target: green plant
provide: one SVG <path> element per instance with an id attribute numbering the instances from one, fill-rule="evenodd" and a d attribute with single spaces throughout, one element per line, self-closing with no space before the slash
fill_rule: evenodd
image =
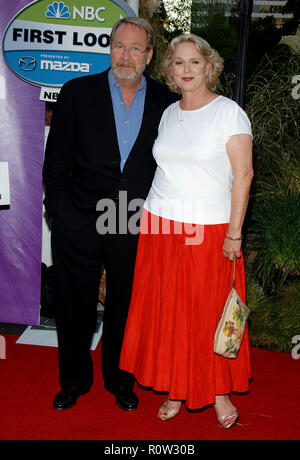
<path id="1" fill-rule="evenodd" d="M 299 148 L 298 141 L 300 130 L 298 121 L 299 115 L 299 101 L 292 97 L 293 86 L 292 81 L 293 75 L 300 75 L 300 63 L 299 56 L 291 52 L 287 46 L 280 46 L 272 53 L 265 56 L 255 72 L 247 83 L 245 109 L 252 123 L 254 138 L 254 152 L 255 172 L 258 179 L 266 178 L 273 172 L 277 173 L 276 166 L 285 164 L 291 170 L 288 160 L 293 161 L 299 157 Z"/>
<path id="2" fill-rule="evenodd" d="M 150 63 L 147 67 L 145 73 L 155 79 L 162 82 L 164 81 L 160 68 L 163 57 L 168 45 L 164 24 L 166 20 L 166 13 L 163 6 L 162 2 L 159 1 L 157 2 L 149 0 L 140 0 L 139 5 L 139 16 L 148 21 L 152 25 L 154 32 L 156 40 L 155 41 L 155 47 L 153 57 Z"/>
<path id="3" fill-rule="evenodd" d="M 247 234 L 245 250 L 247 259 L 252 261 L 248 267 L 256 280 L 263 288 L 267 292 L 280 289 L 289 279 L 300 274 L 300 237 L 299 233 L 300 223 L 300 154 L 300 150 L 298 141 L 300 132 L 298 123 L 299 111 L 299 101 L 292 97 L 292 76 L 300 73 L 300 66 L 299 57 L 286 46 L 280 46 L 273 54 L 265 56 L 258 68 L 256 73 L 252 76 L 247 87 L 246 98 L 246 110 L 252 124 L 254 143 L 254 166 L 255 174 L 249 207 L 247 222 Z"/>
<path id="4" fill-rule="evenodd" d="M 250 342 L 252 346 L 259 347 L 275 351 L 290 352 L 292 348 L 292 338 L 299 334 L 300 314 L 300 284 L 299 280 L 280 290 L 276 295 L 270 296 L 266 296 L 257 285 L 253 279 L 248 274 L 247 281 L 247 304 L 251 311 L 249 319 L 249 328 Z"/>
<path id="5" fill-rule="evenodd" d="M 256 199 L 252 202 L 247 237 L 247 251 L 252 251 L 255 255 L 251 263 L 251 271 L 254 276 L 259 282 L 265 292 L 276 291 L 280 289 L 287 279 L 300 274 L 300 194 L 287 193 L 277 196 L 271 196 L 266 195 Z"/>
<path id="6" fill-rule="evenodd" d="M 244 250 L 247 270 L 247 304 L 251 311 L 249 322 L 250 342 L 254 346 L 280 351 L 290 352 L 292 348 L 291 338 L 299 333 L 300 317 L 300 169 L 299 124 L 299 100 L 292 97 L 292 77 L 300 74 L 300 57 L 286 46 L 280 46 L 272 53 L 266 54 L 247 84 L 245 109 L 251 121 L 254 140 L 254 167 L 255 173 L 245 228 L 246 237 Z"/>

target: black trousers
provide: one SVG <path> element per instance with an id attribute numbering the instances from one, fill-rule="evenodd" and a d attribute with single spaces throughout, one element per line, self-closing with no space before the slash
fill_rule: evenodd
<path id="1" fill-rule="evenodd" d="M 56 274 L 56 290 L 58 305 L 56 318 L 59 350 L 59 372 L 60 384 L 63 389 L 74 386 L 81 391 L 88 391 L 93 382 L 93 368 L 90 350 L 91 341 L 96 326 L 98 293 L 100 278 L 100 272 L 103 265 L 106 270 L 106 296 L 102 338 L 102 371 L 105 385 L 117 390 L 121 385 L 131 390 L 134 383 L 134 377 L 130 374 L 119 369 L 119 359 L 130 300 L 138 239 L 138 235 L 125 234 L 99 235 L 96 230 L 95 222 L 79 229 L 71 230 L 65 227 L 59 216 L 53 220 L 52 235 L 52 243 L 53 263 Z"/>

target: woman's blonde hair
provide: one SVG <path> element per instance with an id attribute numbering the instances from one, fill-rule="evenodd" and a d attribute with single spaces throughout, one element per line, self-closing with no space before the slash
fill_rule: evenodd
<path id="1" fill-rule="evenodd" d="M 171 65 L 172 59 L 176 46 L 184 42 L 193 42 L 197 49 L 211 66 L 209 72 L 206 82 L 208 89 L 215 91 L 218 80 L 223 68 L 223 61 L 218 52 L 211 47 L 208 42 L 204 40 L 204 39 L 193 34 L 185 34 L 174 38 L 170 43 L 163 59 L 162 66 L 162 73 L 171 91 L 181 93 L 172 76 L 171 71 Z"/>

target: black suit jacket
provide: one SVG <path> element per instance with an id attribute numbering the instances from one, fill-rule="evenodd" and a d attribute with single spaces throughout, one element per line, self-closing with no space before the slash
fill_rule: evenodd
<path id="1" fill-rule="evenodd" d="M 115 198 L 121 189 L 128 193 L 128 200 L 139 198 L 145 199 L 149 190 L 155 172 L 156 164 L 152 156 L 152 147 L 157 135 L 158 126 L 164 109 L 178 98 L 163 85 L 152 79 L 147 79 L 147 86 L 143 118 L 139 134 L 126 162 L 122 174 L 120 168 L 120 155 L 107 72 L 74 79 L 66 83 L 63 87 L 56 105 L 47 142 L 43 172 L 43 177 L 45 188 L 45 207 L 49 216 L 59 215 L 67 226 L 77 228 L 96 218 L 96 203 L 103 198 Z"/>

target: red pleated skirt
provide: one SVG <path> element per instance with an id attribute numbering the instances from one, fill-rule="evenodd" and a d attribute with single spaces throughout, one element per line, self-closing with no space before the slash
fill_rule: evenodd
<path id="1" fill-rule="evenodd" d="M 144 210 L 142 218 L 131 301 L 120 360 L 120 368 L 133 374 L 141 385 L 169 393 L 169 399 L 184 400 L 187 408 L 197 409 L 214 403 L 216 394 L 226 394 L 232 392 L 248 392 L 251 373 L 249 340 L 247 328 L 237 359 L 225 358 L 214 353 L 214 336 L 216 327 L 232 285 L 233 263 L 223 256 L 222 248 L 228 224 L 206 225 L 182 224 L 155 216 Z M 236 289 L 242 299 L 246 304 L 244 266 L 243 257 L 236 262 Z"/>

